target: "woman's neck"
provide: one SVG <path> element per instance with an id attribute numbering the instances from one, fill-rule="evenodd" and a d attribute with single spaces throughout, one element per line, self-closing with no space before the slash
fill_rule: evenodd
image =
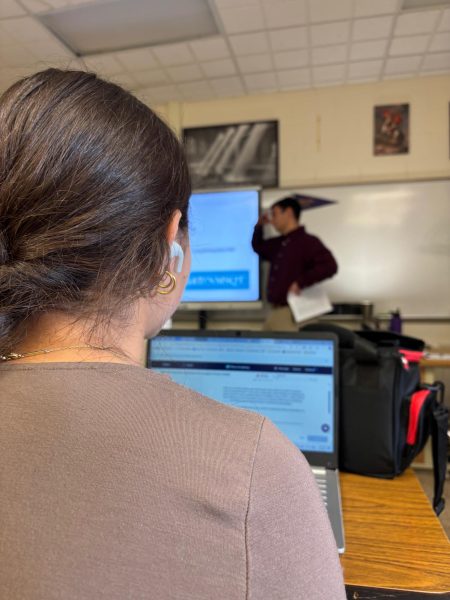
<path id="1" fill-rule="evenodd" d="M 19 363 L 30 362 L 107 362 L 139 365 L 143 365 L 144 353 L 144 335 L 138 324 L 130 325 L 121 323 L 120 330 L 117 323 L 112 322 L 102 327 L 98 326 L 94 327 L 95 323 L 93 319 L 74 318 L 64 313 L 52 312 L 39 317 L 27 328 L 27 332 L 23 341 L 11 350 L 16 353 L 28 355 L 14 361 Z"/>

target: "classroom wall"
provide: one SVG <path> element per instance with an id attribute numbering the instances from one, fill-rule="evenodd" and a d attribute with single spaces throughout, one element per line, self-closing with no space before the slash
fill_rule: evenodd
<path id="1" fill-rule="evenodd" d="M 362 183 L 444 178 L 450 177 L 449 121 L 450 79 L 447 75 L 421 78 L 390 80 L 376 83 L 257 95 L 203 102 L 181 103 L 176 102 L 154 107 L 179 134 L 183 127 L 214 125 L 246 121 L 273 119 L 279 120 L 280 187 L 295 187 L 320 186 L 349 183 Z M 373 156 L 373 106 L 393 103 L 410 103 L 410 154 L 396 156 Z M 450 322 L 405 322 L 406 334 L 423 337 L 432 346 L 450 345 Z M 256 326 L 249 320 L 248 326 Z"/>
<path id="2" fill-rule="evenodd" d="M 271 119 L 279 120 L 280 187 L 302 186 L 381 181 L 398 181 L 447 177 L 450 173 L 449 146 L 449 122 L 450 76 L 435 76 L 310 90 L 265 94 L 194 103 L 170 103 L 156 108 L 178 133 L 185 127 Z M 410 154 L 396 156 L 373 156 L 373 106 L 392 103 L 410 103 Z"/>

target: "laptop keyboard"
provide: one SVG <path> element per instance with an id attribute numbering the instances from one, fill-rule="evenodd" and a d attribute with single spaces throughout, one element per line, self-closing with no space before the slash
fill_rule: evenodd
<path id="1" fill-rule="evenodd" d="M 326 470 L 323 468 L 311 467 L 317 484 L 326 508 L 328 504 L 327 489 Z"/>

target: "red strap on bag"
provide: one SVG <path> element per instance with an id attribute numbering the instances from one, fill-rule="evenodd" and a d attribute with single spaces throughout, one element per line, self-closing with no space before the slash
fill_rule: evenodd
<path id="1" fill-rule="evenodd" d="M 420 413 L 424 403 L 431 392 L 431 391 L 427 389 L 416 392 L 412 395 L 411 400 L 409 414 L 409 419 L 407 435 L 406 442 L 410 445 L 414 445 L 416 441 L 418 428 L 419 418 Z"/>
<path id="2" fill-rule="evenodd" d="M 415 363 L 420 362 L 424 355 L 424 352 L 420 351 L 416 351 L 404 349 L 400 349 L 399 351 L 408 362 L 413 362 Z"/>

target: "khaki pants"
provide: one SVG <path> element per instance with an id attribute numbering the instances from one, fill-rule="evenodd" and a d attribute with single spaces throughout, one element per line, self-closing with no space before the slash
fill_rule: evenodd
<path id="1" fill-rule="evenodd" d="M 295 323 L 290 309 L 287 305 L 282 307 L 272 308 L 263 325 L 263 330 L 268 331 L 285 331 L 290 332 L 299 330 L 299 324 Z"/>

